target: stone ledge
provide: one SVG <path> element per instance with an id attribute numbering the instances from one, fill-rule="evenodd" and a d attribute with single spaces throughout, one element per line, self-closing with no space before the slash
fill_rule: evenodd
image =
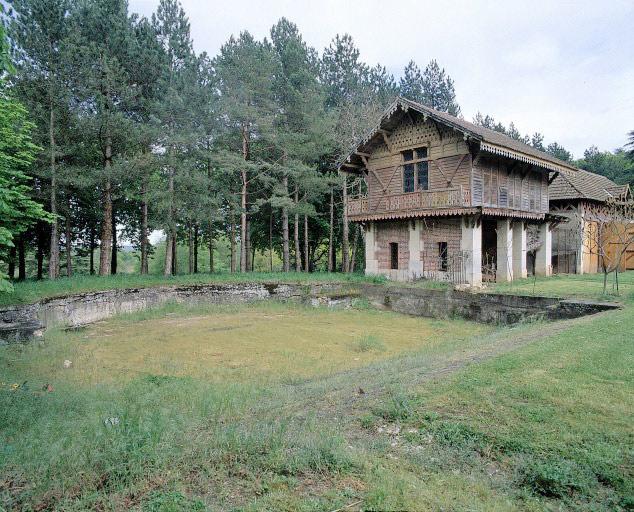
<path id="1" fill-rule="evenodd" d="M 84 293 L 62 297 L 44 299 L 34 304 L 19 306 L 0 307 L 0 344 L 25 340 L 42 334 L 45 329 L 56 326 L 78 327 L 111 317 L 118 314 L 136 312 L 172 302 L 194 305 L 205 304 L 235 304 L 269 300 L 290 300 L 309 304 L 335 307 L 348 306 L 354 298 L 366 298 L 375 306 L 405 314 L 435 318 L 449 318 L 456 317 L 479 322 L 510 325 L 529 320 L 557 320 L 577 317 L 617 308 L 619 304 L 531 296 L 479 293 L 449 289 L 442 290 L 367 284 L 334 283 L 308 284 L 255 283 L 251 284 L 220 284 L 134 288 Z"/>

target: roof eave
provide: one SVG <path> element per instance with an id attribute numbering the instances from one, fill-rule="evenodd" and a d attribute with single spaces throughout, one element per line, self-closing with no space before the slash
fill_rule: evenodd
<path id="1" fill-rule="evenodd" d="M 566 166 L 562 165 L 532 156 L 498 145 L 482 141 L 480 143 L 480 149 L 489 153 L 495 154 L 541 167 L 550 171 L 561 172 L 566 170 L 571 171 L 576 171 L 577 169 L 571 166 Z"/>

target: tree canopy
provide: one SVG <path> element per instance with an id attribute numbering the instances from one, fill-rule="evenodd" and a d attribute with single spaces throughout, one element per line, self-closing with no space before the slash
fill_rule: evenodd
<path id="1" fill-rule="evenodd" d="M 200 248 L 208 250 L 203 266 L 208 270 L 297 269 L 352 270 L 363 257 L 361 229 L 348 225 L 344 212 L 348 189 L 362 187 L 361 181 L 337 175 L 335 163 L 353 148 L 397 94 L 460 117 L 454 80 L 432 55 L 422 69 L 411 59 L 398 80 L 381 64 L 367 65 L 350 34 L 337 34 L 321 52 L 307 44 L 297 26 L 283 17 L 272 26 L 268 37 L 260 39 L 245 31 L 229 38 L 215 56 L 194 52 L 188 17 L 178 0 L 161 0 L 149 19 L 129 12 L 126 0 L 12 0 L 12 14 L 5 17 L 12 48 L 4 36 L 0 38 L 2 74 L 2 207 L 0 257 L 13 276 L 16 249 L 21 263 L 29 255 L 29 273 L 20 265 L 17 277 L 70 274 L 76 271 L 105 274 L 116 273 L 123 244 L 136 252 L 139 272 L 196 272 L 201 266 Z M 589 152 L 578 163 L 619 181 L 630 180 L 634 139 L 628 152 L 608 153 Z M 512 122 L 508 127 L 478 113 L 475 121 L 569 161 L 573 156 L 556 142 L 545 145 L 543 135 L 523 136 Z"/>

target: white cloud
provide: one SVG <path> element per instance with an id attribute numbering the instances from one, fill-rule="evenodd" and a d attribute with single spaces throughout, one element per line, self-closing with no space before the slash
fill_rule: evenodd
<path id="1" fill-rule="evenodd" d="M 337 1 L 247 0 L 238 3 L 181 0 L 190 19 L 195 49 L 214 55 L 230 35 L 247 29 L 259 38 L 267 36 L 271 25 L 283 16 L 296 23 L 309 44 L 321 51 L 337 33 L 351 33 L 363 57 L 371 66 L 379 62 L 398 75 L 410 59 L 415 59 L 421 67 L 435 57 L 455 81 L 458 96 L 465 118 L 470 120 L 479 110 L 507 123 L 513 121 L 522 132 L 542 131 L 548 141 L 556 140 L 578 156 L 593 143 L 604 149 L 613 149 L 625 143 L 626 133 L 634 128 L 634 41 L 631 26 L 634 15 L 634 1 L 614 0 L 608 2 L 535 0 L 514 2 L 499 0 L 478 2 L 463 0 L 447 2 L 406 0 L 387 2 L 380 0 Z M 159 0 L 130 0 L 130 10 L 149 16 Z"/>

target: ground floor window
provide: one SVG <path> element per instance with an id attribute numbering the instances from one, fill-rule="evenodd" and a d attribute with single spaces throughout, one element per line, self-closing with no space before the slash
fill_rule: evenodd
<path id="1" fill-rule="evenodd" d="M 442 271 L 447 271 L 448 265 L 447 242 L 438 242 L 439 265 L 439 269 Z"/>
<path id="2" fill-rule="evenodd" d="M 390 267 L 393 271 L 398 269 L 398 243 L 391 243 L 389 244 L 390 250 Z"/>

